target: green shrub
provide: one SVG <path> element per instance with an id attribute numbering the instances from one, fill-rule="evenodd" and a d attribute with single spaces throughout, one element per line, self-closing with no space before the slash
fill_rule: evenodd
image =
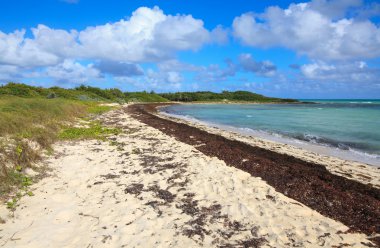
<path id="1" fill-rule="evenodd" d="M 10 95 L 24 97 L 34 97 L 39 96 L 44 93 L 47 92 L 47 89 L 39 88 L 31 86 L 24 84 L 13 83 L 9 83 L 5 85 L 0 87 L 0 95 Z"/>
<path id="2" fill-rule="evenodd" d="M 220 93 L 216 93 L 207 91 L 201 91 L 199 92 L 187 92 L 165 93 L 159 95 L 171 101 L 189 102 L 198 101 L 205 102 L 209 101 L 218 102 L 226 101 L 241 102 L 297 102 L 297 100 L 276 98 L 268 97 L 258 94 L 246 91 L 236 91 L 234 92 L 224 91 Z"/>
<path id="3" fill-rule="evenodd" d="M 165 98 L 157 94 L 144 92 L 127 92 L 129 93 L 124 93 L 125 97 L 125 100 L 128 102 L 168 102 L 168 99 Z"/>

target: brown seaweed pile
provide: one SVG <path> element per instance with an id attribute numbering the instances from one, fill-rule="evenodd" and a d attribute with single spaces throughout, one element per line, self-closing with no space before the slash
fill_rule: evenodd
<path id="1" fill-rule="evenodd" d="M 359 231 L 369 235 L 380 233 L 380 190 L 373 187 L 331 173 L 324 166 L 299 159 L 289 155 L 281 154 L 261 148 L 249 145 L 239 141 L 228 139 L 218 135 L 212 134 L 188 125 L 161 118 L 155 115 L 156 107 L 163 104 L 131 105 L 126 109 L 132 116 L 140 121 L 176 138 L 180 141 L 194 146 L 205 155 L 214 156 L 225 161 L 227 165 L 233 166 L 249 173 L 253 176 L 260 177 L 279 192 L 302 203 L 324 215 L 341 222 L 348 226 L 351 231 Z M 190 201 L 184 211 L 194 211 Z M 372 240 L 380 245 L 380 238 L 376 237 Z M 203 230 L 196 230 L 198 234 Z M 196 146 L 201 143 L 205 145 Z"/>

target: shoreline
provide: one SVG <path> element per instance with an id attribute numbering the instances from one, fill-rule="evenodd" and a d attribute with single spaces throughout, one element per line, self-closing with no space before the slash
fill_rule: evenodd
<path id="1" fill-rule="evenodd" d="M 221 102 L 213 101 L 200 101 L 186 102 L 176 101 L 172 101 L 170 102 L 166 102 L 166 104 L 189 104 L 187 105 L 196 104 L 240 104 L 253 104 L 257 105 L 264 104 L 276 104 L 283 105 L 296 104 L 294 105 L 303 104 L 315 104 L 314 102 L 310 102 L 306 101 L 306 102 L 301 101 L 295 102 L 259 102 L 251 101 L 253 102 L 247 101 L 240 101 L 242 102 L 236 101 L 219 101 Z M 143 104 L 155 104 L 153 103 L 140 103 Z M 165 102 L 161 102 L 159 104 L 163 103 Z"/>
<path id="2" fill-rule="evenodd" d="M 336 156 L 335 152 L 342 152 L 340 151 L 334 151 L 333 148 L 315 145 L 315 149 L 307 149 L 314 146 L 313 144 L 297 145 L 283 141 L 260 136 L 255 133 L 246 133 L 235 130 L 233 128 L 229 129 L 221 125 L 203 122 L 198 120 L 189 120 L 160 110 L 172 104 L 159 104 L 155 113 L 159 117 L 192 126 L 213 134 L 220 135 L 226 138 L 243 142 L 250 145 L 256 146 L 279 153 L 293 156 L 306 161 L 323 165 L 332 173 L 352 179 L 362 183 L 369 184 L 377 188 L 380 188 L 380 164 L 372 164 L 343 157 Z M 317 149 L 325 149 L 321 152 Z"/>
<path id="3" fill-rule="evenodd" d="M 310 162 L 285 154 L 255 146 L 236 140 L 226 138 L 218 134 L 214 134 L 192 126 L 157 116 L 157 108 L 164 104 L 151 104 L 149 105 L 133 105 L 128 107 L 127 112 L 140 121 L 176 138 L 181 141 L 194 146 L 203 153 L 209 156 L 214 156 L 224 161 L 229 165 L 247 172 L 256 177 L 260 177 L 279 192 L 308 206 L 324 215 L 350 226 L 352 230 L 359 230 L 368 234 L 380 232 L 380 189 L 368 184 L 364 184 L 356 180 L 348 179 L 347 177 L 339 176 L 331 172 L 323 165 Z M 365 216 L 360 215 L 365 212 Z"/>
<path id="4" fill-rule="evenodd" d="M 283 146 L 284 145 L 289 145 L 295 148 L 299 148 L 312 153 L 318 154 L 324 157 L 326 156 L 338 159 L 344 162 L 351 162 L 356 163 L 359 165 L 368 165 L 380 168 L 380 155 L 350 148 L 346 150 L 340 149 L 338 147 L 325 143 L 309 142 L 309 141 L 287 136 L 277 133 L 272 133 L 255 129 L 231 126 L 222 124 L 204 121 L 190 117 L 170 113 L 165 110 L 167 106 L 158 107 L 159 111 L 156 113 L 162 117 L 171 119 L 186 123 L 201 128 L 210 130 L 216 128 L 221 129 L 220 133 L 227 132 L 239 136 L 244 136 L 262 140 L 264 142 L 271 142 L 275 145 Z M 191 105 L 191 103 L 186 103 L 186 105 Z M 174 103 L 178 105 L 183 103 Z"/>
<path id="5" fill-rule="evenodd" d="M 332 173 L 352 179 L 362 183 L 369 184 L 377 188 L 380 188 L 380 167 L 373 165 L 357 161 L 345 159 L 329 155 L 323 154 L 290 144 L 278 142 L 253 135 L 252 134 L 248 135 L 238 132 L 221 128 L 216 125 L 208 125 L 205 123 L 193 121 L 178 117 L 158 111 L 155 114 L 162 118 L 192 126 L 213 134 L 220 135 L 226 138 L 243 142 L 247 144 L 260 147 L 271 151 L 296 157 L 305 161 L 320 164 L 326 167 Z M 160 107 L 157 108 L 159 111 Z"/>
<path id="6" fill-rule="evenodd" d="M 249 129 L 251 128 L 242 128 L 209 122 L 199 120 L 199 119 L 188 118 L 184 116 L 169 113 L 161 108 L 157 114 L 162 117 L 171 119 L 186 123 L 207 130 L 215 129 L 220 129 L 220 133 L 226 132 L 238 136 L 243 136 L 262 140 L 262 142 L 271 142 L 277 145 L 288 145 L 305 150 L 305 152 L 309 152 L 338 159 L 349 162 L 373 166 L 379 168 L 380 168 L 380 159 L 371 157 L 378 156 L 378 155 L 370 154 L 362 151 L 350 150 L 343 150 L 323 144 L 315 143 L 284 136 L 280 134 L 270 133 L 264 131 Z"/>

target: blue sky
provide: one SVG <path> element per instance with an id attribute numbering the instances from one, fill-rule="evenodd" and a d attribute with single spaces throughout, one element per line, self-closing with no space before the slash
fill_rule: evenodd
<path id="1" fill-rule="evenodd" d="M 153 90 L 158 92 L 206 90 L 216 91 L 229 90 L 247 90 L 273 96 L 299 98 L 380 98 L 380 4 L 375 1 L 347 0 L 278 1 L 229 0 L 225 1 L 181 1 L 59 0 L 15 0 L 1 3 L 0 14 L 0 83 L 12 81 L 22 82 L 34 85 L 70 87 L 85 84 L 104 88 L 115 87 L 130 91 Z"/>

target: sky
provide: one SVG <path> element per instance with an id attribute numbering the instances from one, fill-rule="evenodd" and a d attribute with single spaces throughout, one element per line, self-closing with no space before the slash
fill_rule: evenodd
<path id="1" fill-rule="evenodd" d="M 156 92 L 246 90 L 269 96 L 300 99 L 313 98 L 380 98 L 380 5 L 377 1 L 349 0 L 275 1 L 234 0 L 212 1 L 163 0 L 159 1 L 135 0 L 122 1 L 118 0 L 13 0 L 0 2 L 0 83 L 17 82 L 46 87 L 57 86 L 68 88 L 83 84 L 103 88 L 118 88 L 124 91 L 152 91 Z"/>

